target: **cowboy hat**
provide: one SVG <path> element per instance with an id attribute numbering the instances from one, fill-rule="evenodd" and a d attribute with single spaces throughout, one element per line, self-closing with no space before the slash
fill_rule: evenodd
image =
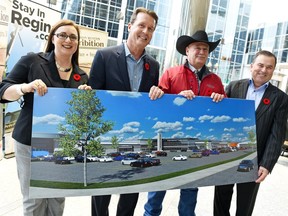
<path id="1" fill-rule="evenodd" d="M 176 44 L 176 48 L 178 52 L 184 55 L 186 55 L 186 47 L 190 44 L 196 42 L 202 42 L 208 44 L 209 48 L 209 53 L 213 51 L 218 45 L 221 40 L 221 39 L 218 40 L 214 42 L 209 42 L 208 39 L 207 33 L 204 31 L 200 30 L 196 32 L 191 36 L 192 37 L 186 35 L 180 36 L 177 40 Z"/>

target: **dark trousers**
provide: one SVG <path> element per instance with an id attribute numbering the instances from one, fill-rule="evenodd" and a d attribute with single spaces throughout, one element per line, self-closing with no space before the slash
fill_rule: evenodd
<path id="1" fill-rule="evenodd" d="M 134 215 L 134 211 L 137 203 L 139 194 L 137 193 L 133 193 L 129 194 L 120 194 L 120 196 L 117 207 L 117 211 L 116 216 L 132 216 Z M 109 211 L 108 209 L 111 197 L 111 195 L 105 195 L 101 196 L 92 196 L 92 216 L 109 216 Z"/>
<path id="2" fill-rule="evenodd" d="M 254 182 L 250 182 L 246 183 L 240 183 L 236 184 L 237 191 L 236 212 L 236 216 L 251 216 L 253 211 L 258 191 L 260 184 L 258 184 Z M 215 186 L 214 197 L 214 216 L 230 216 L 229 208 L 230 210 L 230 208 L 233 191 L 234 184 L 230 185 Z"/>

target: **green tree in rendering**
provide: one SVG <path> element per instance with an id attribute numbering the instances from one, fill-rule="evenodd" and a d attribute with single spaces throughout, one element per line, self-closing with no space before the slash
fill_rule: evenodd
<path id="1" fill-rule="evenodd" d="M 150 137 L 147 141 L 147 149 L 150 151 L 152 151 L 153 147 L 153 141 Z"/>
<path id="2" fill-rule="evenodd" d="M 115 149 L 117 152 L 117 150 L 119 146 L 119 140 L 117 136 L 112 136 L 111 141 L 112 146 L 111 144 L 112 149 Z"/>
<path id="3" fill-rule="evenodd" d="M 255 146 L 256 142 L 256 134 L 254 130 L 252 130 L 248 132 L 248 138 L 249 142 L 248 145 L 252 150 L 253 152 L 253 147 Z"/>
<path id="4" fill-rule="evenodd" d="M 106 133 L 112 129 L 113 123 L 109 121 L 103 121 L 102 117 L 105 110 L 100 101 L 96 96 L 96 90 L 89 91 L 81 90 L 71 91 L 72 99 L 66 102 L 70 107 L 65 113 L 65 124 L 59 124 L 58 128 L 61 135 L 59 141 L 59 145 L 63 150 L 63 154 L 67 156 L 75 156 L 74 154 L 80 146 L 84 157 L 84 185 L 87 186 L 86 173 L 87 166 L 86 165 L 86 160 L 87 152 L 94 155 L 101 155 L 103 151 L 103 147 L 100 140 L 99 136 Z"/>

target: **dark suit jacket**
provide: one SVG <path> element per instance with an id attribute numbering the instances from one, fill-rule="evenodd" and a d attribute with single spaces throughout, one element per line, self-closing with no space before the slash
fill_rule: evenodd
<path id="1" fill-rule="evenodd" d="M 127 66 L 124 45 L 121 45 L 115 46 L 102 49 L 97 51 L 90 71 L 89 84 L 93 89 L 109 90 L 126 91 L 131 91 Z M 153 85 L 158 86 L 159 72 L 159 63 L 153 58 L 147 54 L 144 58 L 143 73 L 140 85 L 138 91 L 141 92 L 148 92 Z M 149 64 L 149 71 L 144 68 L 145 62 Z"/>
<path id="2" fill-rule="evenodd" d="M 271 172 L 280 155 L 281 151 L 281 147 L 284 141 L 285 137 L 286 126 L 288 111 L 288 96 L 283 92 L 276 87 L 269 83 L 269 85 L 266 90 L 256 111 L 256 126 L 257 146 L 258 162 L 259 166 L 263 166 Z M 249 80 L 247 79 L 237 81 L 233 81 L 227 86 L 226 91 L 228 97 L 233 98 L 244 98 L 245 100 L 249 84 Z M 266 104 L 262 101 L 265 99 L 266 100 Z"/>
<path id="3" fill-rule="evenodd" d="M 27 83 L 34 81 L 36 79 L 40 79 L 49 87 L 54 87 L 63 88 L 64 86 L 58 72 L 55 63 L 54 51 L 50 53 L 31 53 L 27 55 L 22 57 L 15 65 L 7 77 L 2 82 L 0 85 L 0 93 L 1 103 L 6 103 L 10 101 L 2 100 L 3 94 L 8 87 L 14 84 Z M 13 131 L 12 137 L 19 142 L 27 145 L 31 145 L 32 119 L 34 93 L 30 93 L 25 95 L 24 96 L 24 106 L 23 106 Z M 76 88 L 80 85 L 88 82 L 88 75 L 83 71 L 75 64 L 73 64 L 73 70 L 69 81 L 66 87 L 71 88 Z M 81 77 L 79 81 L 74 80 L 73 75 L 78 73 Z"/>

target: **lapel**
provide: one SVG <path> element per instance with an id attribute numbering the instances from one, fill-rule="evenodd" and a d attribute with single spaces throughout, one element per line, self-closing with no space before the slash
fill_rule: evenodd
<path id="1" fill-rule="evenodd" d="M 155 71 L 151 69 L 152 65 L 151 64 L 150 58 L 146 55 L 144 58 L 143 72 L 142 75 L 141 81 L 139 86 L 139 90 L 137 91 L 142 91 L 142 89 L 145 89 L 145 84 L 146 86 L 147 81 L 149 78 L 149 74 L 151 71 Z M 148 66 L 145 66 L 146 65 Z"/>
<path id="2" fill-rule="evenodd" d="M 50 86 L 63 88 L 64 86 L 62 82 L 56 67 L 55 62 L 55 58 L 53 50 L 51 53 L 43 54 L 45 53 L 40 54 L 40 55 L 45 61 L 44 60 L 42 64 L 41 62 L 41 68 L 42 68 L 45 75 L 49 82 L 49 84 L 47 83 L 46 82 L 47 86 Z M 77 88 L 81 82 L 81 84 L 83 84 L 87 82 L 87 80 L 76 81 L 74 78 L 75 73 L 76 74 L 79 74 L 81 77 L 85 75 L 86 75 L 84 71 L 81 71 L 77 65 L 73 63 L 73 70 L 70 77 L 69 81 L 68 86 L 72 88 Z"/>
<path id="3" fill-rule="evenodd" d="M 257 108 L 256 113 L 256 119 L 259 119 L 268 109 L 276 98 L 277 96 L 276 92 L 273 89 L 272 83 L 271 85 L 270 82 L 266 90 L 265 91 L 263 96 Z M 269 100 L 269 104 L 264 104 L 263 100 L 265 99 L 267 99 Z"/>
<path id="4" fill-rule="evenodd" d="M 239 87 L 239 98 L 246 99 L 246 95 L 248 90 L 249 82 L 249 80 L 243 80 L 243 82 L 240 82 Z"/>
<path id="5" fill-rule="evenodd" d="M 43 53 L 39 55 L 46 61 L 43 61 L 43 63 L 41 63 L 41 66 L 45 74 L 47 79 L 49 80 L 50 84 L 49 84 L 50 86 L 59 87 L 63 87 L 63 85 L 60 78 L 59 74 L 57 73 L 57 69 L 55 64 L 54 61 L 55 57 L 54 56 L 54 52 L 52 51 L 51 53 L 45 54 Z"/>
<path id="6" fill-rule="evenodd" d="M 126 57 L 124 45 L 123 43 L 122 45 L 118 46 L 116 52 L 117 63 L 118 69 L 122 78 L 124 82 L 125 88 L 126 90 L 131 91 L 131 88 L 129 78 L 127 66 L 126 59 Z"/>

